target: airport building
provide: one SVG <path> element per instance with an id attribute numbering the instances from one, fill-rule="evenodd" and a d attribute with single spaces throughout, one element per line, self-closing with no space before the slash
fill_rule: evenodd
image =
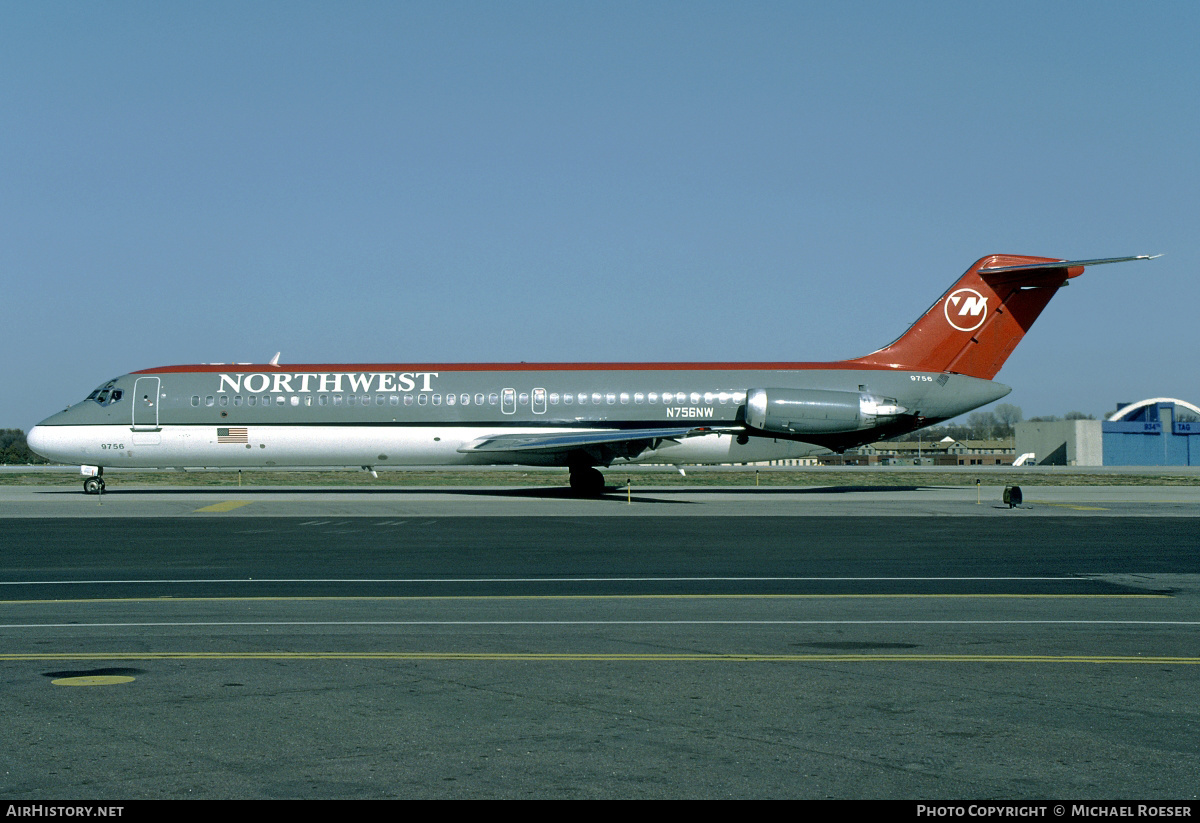
<path id="1" fill-rule="evenodd" d="M 1020 456 L 1029 455 L 1024 462 L 1031 465 L 1064 466 L 1104 466 L 1103 453 L 1102 422 L 1097 420 L 1066 420 L 1062 421 L 1031 421 L 1018 423 L 1015 427 L 1016 450 Z"/>
<path id="2" fill-rule="evenodd" d="M 1200 423 L 1180 416 L 1200 418 L 1200 407 L 1175 398 L 1152 398 L 1123 405 L 1104 421 L 1085 420 L 1025 422 L 1016 425 L 1016 451 L 1018 455 L 1031 455 L 1028 463 L 1040 465 L 1091 466 L 1200 466 Z"/>
<path id="3" fill-rule="evenodd" d="M 879 442 L 848 450 L 843 454 L 824 455 L 818 458 L 822 465 L 916 465 L 939 466 L 979 466 L 1012 465 L 1016 455 L 1011 440 L 957 440 L 951 437 L 946 437 L 940 440 L 930 441 Z"/>
<path id="4" fill-rule="evenodd" d="M 1200 466 L 1200 423 L 1193 420 L 1200 412 L 1200 408 L 1192 404 L 1170 398 L 1154 398 L 1125 405 L 1102 424 L 1105 465 L 1124 466 Z M 1181 412 L 1190 419 L 1180 421 Z"/>

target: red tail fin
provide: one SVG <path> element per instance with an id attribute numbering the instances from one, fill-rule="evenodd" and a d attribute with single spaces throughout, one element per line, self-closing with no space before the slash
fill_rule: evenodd
<path id="1" fill-rule="evenodd" d="M 1068 279 L 1082 274 L 1085 265 L 1151 258 L 1147 256 L 1095 260 L 1067 261 L 1039 257 L 1008 255 L 990 255 L 976 262 L 907 332 L 891 345 L 851 362 L 879 367 L 935 372 L 949 372 L 987 379 L 992 379 L 1056 292 Z"/>

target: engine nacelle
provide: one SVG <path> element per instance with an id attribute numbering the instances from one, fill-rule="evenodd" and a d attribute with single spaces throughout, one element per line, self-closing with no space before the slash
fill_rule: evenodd
<path id="1" fill-rule="evenodd" d="M 797 434 L 838 433 L 864 430 L 895 419 L 907 410 L 894 399 L 878 397 L 862 392 L 795 389 L 760 388 L 747 391 L 745 421 L 750 427 L 771 432 Z"/>

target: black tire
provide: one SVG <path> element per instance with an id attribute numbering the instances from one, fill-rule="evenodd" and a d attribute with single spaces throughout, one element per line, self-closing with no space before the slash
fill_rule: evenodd
<path id="1" fill-rule="evenodd" d="M 577 495 L 584 496 L 599 496 L 603 494 L 605 489 L 605 483 L 603 475 L 600 471 L 592 467 L 581 467 L 572 470 L 570 474 L 570 486 Z"/>

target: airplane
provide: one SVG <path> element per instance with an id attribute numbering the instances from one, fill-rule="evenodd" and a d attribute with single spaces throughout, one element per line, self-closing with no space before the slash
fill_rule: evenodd
<path id="1" fill-rule="evenodd" d="M 844 450 L 930 426 L 992 402 L 1012 391 L 992 379 L 1057 290 L 1092 265 L 1151 259 L 1160 255 L 1081 260 L 992 254 L 980 259 L 895 342 L 865 356 L 837 362 L 413 364 L 280 365 L 278 355 L 267 364 L 198 364 L 144 369 L 105 382 L 81 401 L 35 425 L 26 439 L 31 450 L 51 461 L 81 464 L 85 494 L 104 492 L 104 468 L 177 468 L 350 467 L 500 465 L 558 466 L 568 468 L 572 490 L 593 497 L 606 490 L 601 469 L 624 463 L 704 464 L 747 463 Z"/>

